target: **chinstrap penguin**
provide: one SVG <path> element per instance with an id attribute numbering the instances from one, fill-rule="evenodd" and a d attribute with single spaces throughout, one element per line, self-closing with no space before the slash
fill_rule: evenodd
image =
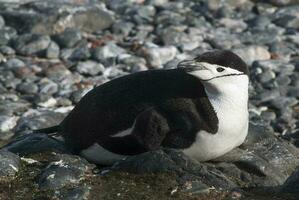
<path id="1" fill-rule="evenodd" d="M 95 88 L 85 95 L 60 125 L 35 132 L 56 132 L 63 137 L 66 145 L 74 153 L 79 154 L 88 160 L 98 164 L 109 165 L 128 156 L 138 154 L 163 147 L 180 149 L 188 156 L 199 161 L 205 161 L 217 158 L 243 143 L 248 131 L 248 87 L 249 79 L 247 66 L 240 57 L 230 51 L 224 50 L 217 50 L 202 54 L 191 60 L 186 60 L 179 63 L 177 68 L 166 70 L 152 70 L 135 73 L 112 80 Z"/>

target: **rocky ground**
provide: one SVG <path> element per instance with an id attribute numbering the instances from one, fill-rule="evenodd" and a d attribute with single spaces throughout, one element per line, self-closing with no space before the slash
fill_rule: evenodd
<path id="1" fill-rule="evenodd" d="M 94 0 L 0 0 L 0 146 L 5 146 L 0 152 L 0 199 L 145 199 L 299 199 L 299 53 L 299 0 L 268 0 L 260 1 L 238 0 Z M 61 144 L 43 134 L 28 134 L 33 129 L 43 128 L 58 124 L 81 98 L 85 94 L 94 87 L 117 77 L 143 70 L 174 67 L 181 60 L 212 49 L 231 49 L 244 59 L 250 68 L 251 81 L 250 90 L 250 130 L 245 144 L 219 159 L 205 163 L 199 163 L 186 158 L 182 153 L 168 149 L 147 153 L 130 158 L 111 167 L 96 166 L 77 156 L 69 155 Z"/>

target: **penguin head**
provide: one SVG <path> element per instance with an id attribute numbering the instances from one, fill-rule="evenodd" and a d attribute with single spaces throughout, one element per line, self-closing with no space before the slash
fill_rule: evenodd
<path id="1" fill-rule="evenodd" d="M 216 50 L 214 51 L 207 52 L 198 56 L 191 60 L 184 60 L 177 65 L 179 69 L 200 79 L 202 83 L 206 86 L 211 87 L 218 90 L 221 90 L 227 86 L 233 85 L 242 87 L 244 84 L 248 83 L 249 78 L 248 77 L 249 72 L 246 63 L 238 56 L 232 52 L 227 50 Z"/>

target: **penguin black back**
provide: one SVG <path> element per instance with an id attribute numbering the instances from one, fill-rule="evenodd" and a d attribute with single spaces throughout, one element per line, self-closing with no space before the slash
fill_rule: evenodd
<path id="1" fill-rule="evenodd" d="M 115 79 L 95 88 L 85 95 L 66 118 L 62 122 L 59 127 L 60 134 L 64 136 L 67 145 L 71 147 L 76 152 L 93 144 L 94 140 L 100 140 L 104 142 L 107 136 L 128 128 L 133 125 L 134 120 L 138 114 L 149 108 L 153 107 L 160 102 L 173 98 L 197 98 L 205 95 L 203 86 L 197 78 L 186 73 L 180 69 L 172 69 L 170 70 L 152 70 L 140 72 Z"/>

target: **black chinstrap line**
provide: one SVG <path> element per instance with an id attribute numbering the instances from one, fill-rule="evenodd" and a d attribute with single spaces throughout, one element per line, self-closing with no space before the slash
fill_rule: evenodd
<path id="1" fill-rule="evenodd" d="M 223 77 L 234 76 L 246 75 L 248 74 L 244 73 L 239 74 L 235 73 L 236 74 L 228 74 L 214 77 L 209 79 L 203 80 L 200 81 L 209 81 L 214 79 Z"/>

